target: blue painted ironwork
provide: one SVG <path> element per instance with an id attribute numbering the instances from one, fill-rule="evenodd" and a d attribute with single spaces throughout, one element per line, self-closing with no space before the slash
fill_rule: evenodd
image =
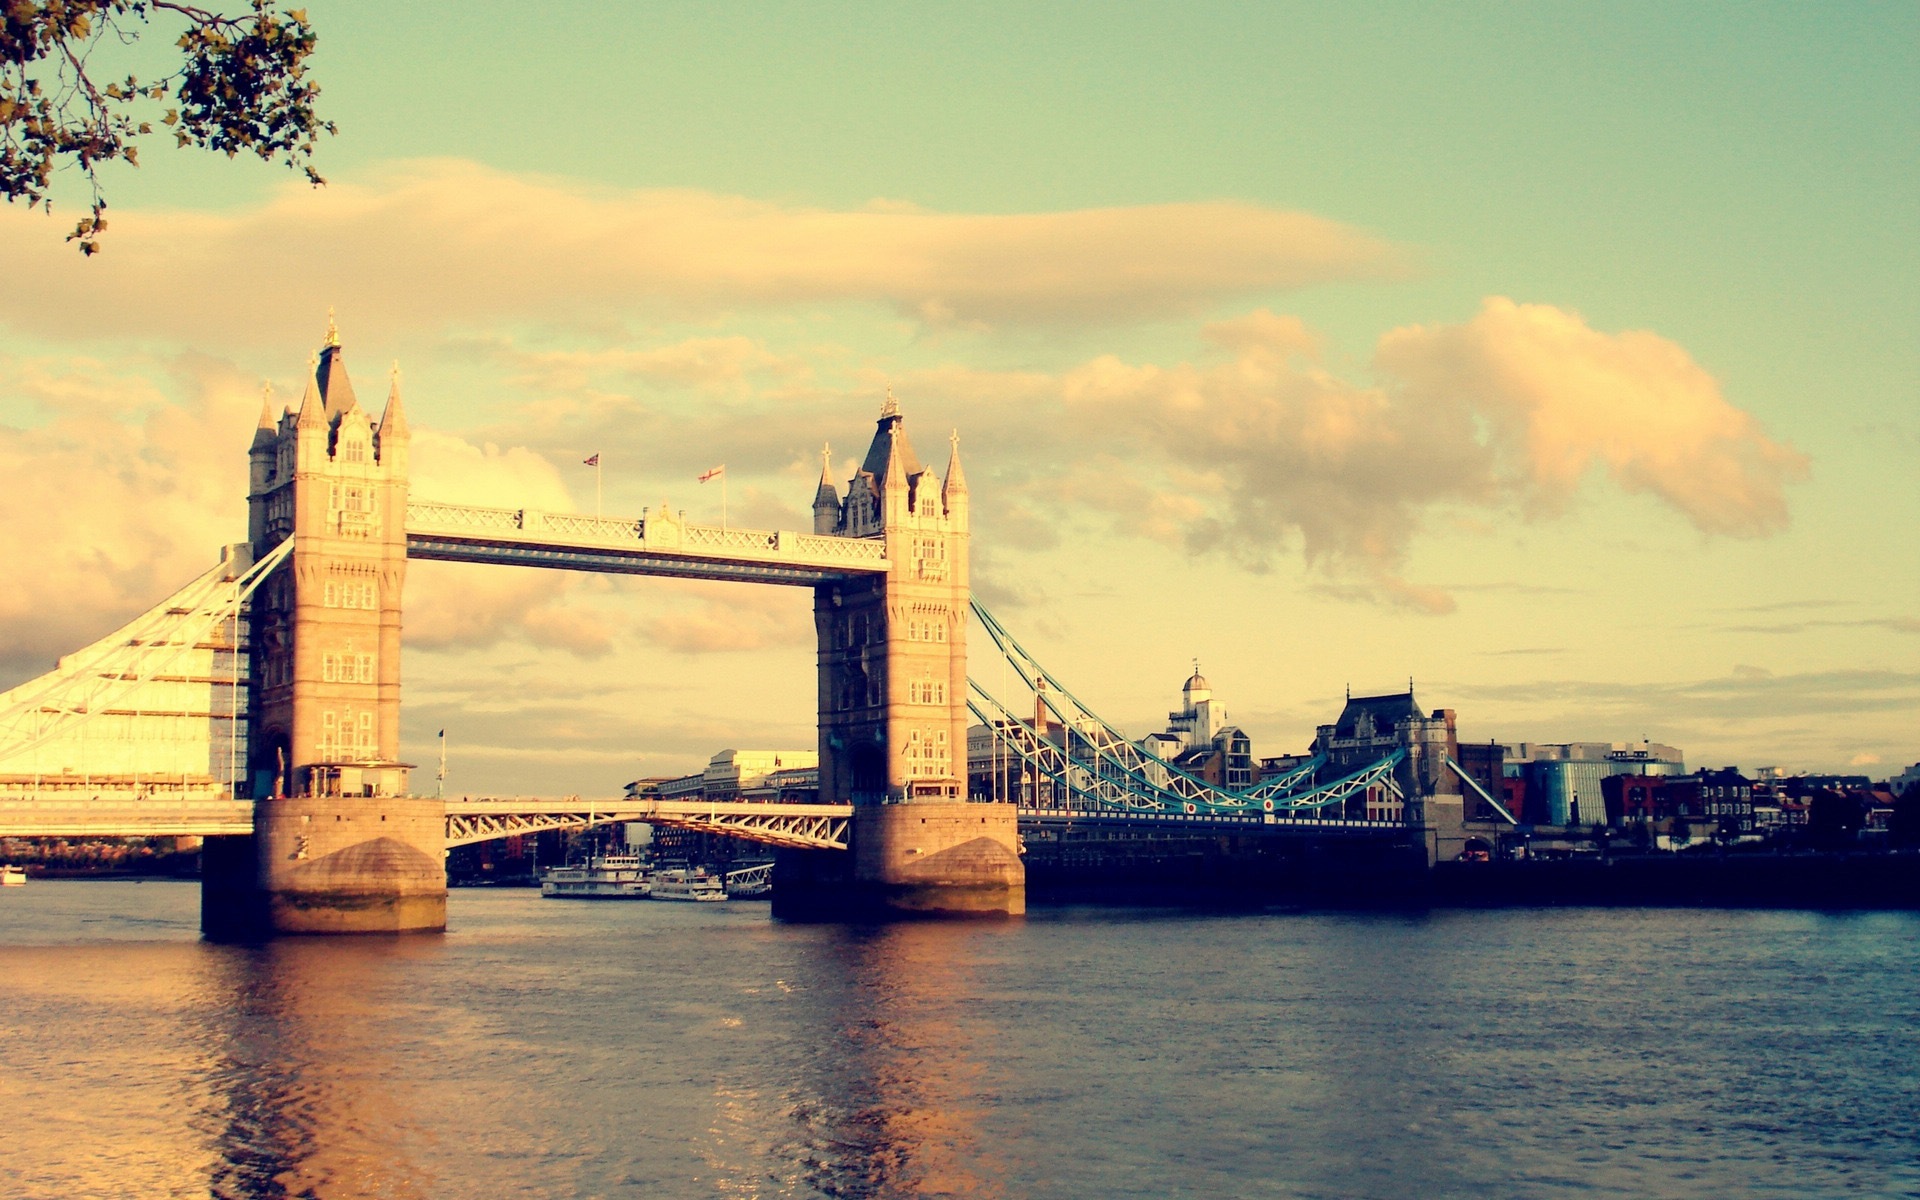
<path id="1" fill-rule="evenodd" d="M 1317 815 L 1371 788 L 1382 787 L 1401 797 L 1393 772 L 1406 756 L 1401 749 L 1336 779 L 1320 783 L 1318 777 L 1327 760 L 1318 755 L 1253 789 L 1234 791 L 1208 783 L 1144 749 L 1095 714 L 1052 675 L 976 599 L 971 608 L 990 640 L 1038 700 L 1037 716 L 1050 716 L 1043 730 L 1014 713 L 975 678 L 970 678 L 969 707 L 991 735 L 1060 798 L 1055 808 L 1083 807 L 1089 811 L 1156 819 L 1166 816 L 1264 819 L 1294 813 Z"/>

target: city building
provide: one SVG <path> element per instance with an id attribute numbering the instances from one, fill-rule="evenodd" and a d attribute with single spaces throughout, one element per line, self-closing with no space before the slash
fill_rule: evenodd
<path id="1" fill-rule="evenodd" d="M 1484 743 L 1460 743 L 1455 758 L 1459 766 L 1487 795 L 1499 800 L 1515 820 L 1524 820 L 1517 808 L 1503 794 L 1506 779 L 1504 772 L 1505 748 L 1500 744 L 1492 741 Z M 1501 816 L 1487 799 L 1470 788 L 1464 792 L 1466 820 L 1477 822 L 1492 822 L 1502 820 Z"/>
<path id="2" fill-rule="evenodd" d="M 1560 743 L 1503 743 L 1503 774 L 1523 780 L 1525 821 L 1533 824 L 1564 827 L 1599 824 L 1610 819 L 1601 784 L 1605 778 L 1616 775 L 1676 776 L 1684 772 L 1684 755 L 1675 747 L 1647 742 L 1637 744 L 1590 742 Z"/>
<path id="3" fill-rule="evenodd" d="M 1684 822 L 1693 836 L 1744 837 L 1754 833 L 1753 784 L 1734 767 L 1704 770 L 1692 775 L 1664 779 L 1662 790 L 1668 811 L 1676 824 Z"/>
<path id="4" fill-rule="evenodd" d="M 1383 786 L 1372 787 L 1347 805 L 1347 817 L 1416 823 L 1424 820 L 1423 812 L 1407 810 L 1407 801 L 1421 805 L 1441 796 L 1449 803 L 1463 803 L 1461 782 L 1445 767 L 1447 758 L 1458 759 L 1459 751 L 1455 710 L 1440 709 L 1426 715 L 1417 703 L 1410 683 L 1408 692 L 1348 698 L 1336 723 L 1319 726 L 1311 750 L 1327 757 L 1331 774 L 1336 777 L 1403 749 L 1408 756 L 1397 774 L 1400 794 Z"/>
<path id="5" fill-rule="evenodd" d="M 1226 705 L 1214 698 L 1209 681 L 1200 673 L 1197 659 L 1192 674 L 1182 686 L 1182 708 L 1170 713 L 1166 730 L 1140 739 L 1141 747 L 1187 774 L 1228 790 L 1243 790 L 1252 786 L 1257 772 L 1250 739 L 1241 729 L 1228 723 Z"/>

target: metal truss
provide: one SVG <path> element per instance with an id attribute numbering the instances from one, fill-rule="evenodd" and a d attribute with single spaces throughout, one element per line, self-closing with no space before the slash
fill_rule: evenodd
<path id="1" fill-rule="evenodd" d="M 1323 831 L 1396 831 L 1404 834 L 1407 826 L 1401 821 L 1344 818 L 1309 812 L 1269 813 L 1197 813 L 1124 811 L 1087 807 L 1053 809 L 1020 807 L 1018 816 L 1022 829 L 1060 829 L 1076 827 L 1118 826 L 1131 831 L 1154 828 L 1215 830 L 1224 832 Z"/>
<path id="2" fill-rule="evenodd" d="M 1070 812 L 1145 821 L 1179 818 L 1187 821 L 1268 824 L 1305 818 L 1321 824 L 1329 819 L 1323 813 L 1376 786 L 1405 799 L 1393 773 L 1406 756 L 1400 749 L 1338 779 L 1282 797 L 1253 797 L 1222 792 L 1216 800 L 1175 793 L 1148 776 L 1130 773 L 1091 744 L 1080 742 L 1085 756 L 1075 757 L 1075 731 L 1066 730 L 1060 743 L 1036 733 L 1025 721 L 1015 720 L 981 693 L 986 702 L 970 699 L 970 708 L 1022 765 L 1052 785 L 1058 804 L 1022 806 L 1021 815 Z"/>
<path id="3" fill-rule="evenodd" d="M 576 796 L 557 799 L 498 799 L 448 800 L 447 805 L 447 843 L 449 847 L 556 829 L 579 829 L 612 823 L 635 822 L 716 834 L 778 847 L 845 850 L 848 845 L 847 832 L 853 809 L 849 804 L 798 804 L 743 802 L 606 801 L 586 802 Z"/>
<path id="4" fill-rule="evenodd" d="M 1203 781 L 1142 748 L 1085 706 L 1014 639 L 977 599 L 970 606 L 995 647 L 1034 692 L 1044 714 L 1050 712 L 1061 728 L 1059 743 L 1017 716 L 974 679 L 970 679 L 969 707 L 1001 744 L 1057 787 L 1071 804 L 1076 794 L 1109 811 L 1240 814 L 1323 810 L 1371 786 L 1384 786 L 1399 794 L 1392 771 L 1406 756 L 1401 749 L 1340 779 L 1315 786 L 1314 781 L 1326 760 L 1318 755 L 1278 777 L 1246 791 L 1229 790 Z"/>
<path id="5" fill-rule="evenodd" d="M 168 676 L 183 656 L 208 644 L 225 624 L 237 620 L 251 595 L 291 553 L 295 541 L 289 537 L 263 557 L 247 566 L 248 548 L 243 545 L 228 546 L 221 563 L 115 633 L 61 660 L 54 671 L 0 696 L 0 759 L 24 754 L 95 715 L 115 707 L 116 701 L 141 685 Z"/>
<path id="6" fill-rule="evenodd" d="M 730 893 L 741 890 L 758 890 L 770 884 L 774 864 L 770 862 L 728 872 L 723 877 L 723 884 Z"/>

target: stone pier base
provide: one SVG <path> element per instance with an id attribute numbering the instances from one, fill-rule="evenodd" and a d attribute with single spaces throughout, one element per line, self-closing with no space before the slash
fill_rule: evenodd
<path id="1" fill-rule="evenodd" d="M 1014 805 L 955 802 L 920 802 L 862 807 L 854 811 L 848 851 L 783 851 L 776 858 L 773 899 L 774 915 L 787 920 L 961 916 L 1008 917 L 1025 913 L 1025 869 L 1021 861 Z"/>
<path id="2" fill-rule="evenodd" d="M 447 893 L 444 860 L 444 805 L 439 800 L 389 797 L 316 797 L 257 801 L 254 834 L 249 838 L 209 839 L 203 859 L 203 933 L 224 939 L 296 934 L 425 933 L 445 930 Z"/>

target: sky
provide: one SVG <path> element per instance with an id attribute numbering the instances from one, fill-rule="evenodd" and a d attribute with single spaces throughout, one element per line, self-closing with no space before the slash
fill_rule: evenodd
<path id="1" fill-rule="evenodd" d="M 277 167 L 156 147 L 105 177 L 111 227 L 92 260 L 62 242 L 84 194 L 65 180 L 53 214 L 0 209 L 0 477 L 0 689 L 35 675 L 200 572 L 245 531 L 245 455 L 265 384 L 292 401 L 333 308 L 359 395 L 378 398 L 396 361 L 415 433 L 415 497 L 591 512 L 598 452 L 608 514 L 665 503 L 717 522 L 721 496 L 696 476 L 725 462 L 731 524 L 804 529 L 825 442 L 844 481 L 891 386 L 924 458 L 938 465 L 956 431 L 972 488 L 976 593 L 1092 709 L 1139 736 L 1162 726 L 1195 659 L 1261 754 L 1298 753 L 1353 695 L 1415 689 L 1423 707 L 1456 709 L 1463 740 L 1668 742 L 1695 764 L 1891 773 L 1920 757 L 1920 21 L 1914 5 L 1407 5 L 923 6 L 340 3 L 316 0 L 324 189 Z M 611 794 L 629 779 L 695 770 L 719 749 L 813 745 L 811 596 L 802 590 L 413 563 L 407 580 L 404 755 L 431 764 L 442 727 L 455 792 Z M 974 674 L 995 677 L 976 637 Z"/>

